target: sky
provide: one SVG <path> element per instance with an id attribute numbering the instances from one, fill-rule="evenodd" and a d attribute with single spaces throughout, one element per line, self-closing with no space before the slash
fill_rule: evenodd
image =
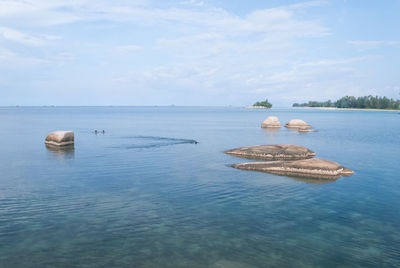
<path id="1" fill-rule="evenodd" d="M 29 105 L 172 105 L 239 106 L 252 104 L 267 98 L 275 107 L 286 107 L 295 102 L 334 100 L 346 95 L 377 95 L 400 99 L 400 0 L 323 0 L 319 1 L 259 0 L 178 0 L 174 1 L 138 0 L 26 0 L 22 1 L 0 0 L 0 106 Z"/>

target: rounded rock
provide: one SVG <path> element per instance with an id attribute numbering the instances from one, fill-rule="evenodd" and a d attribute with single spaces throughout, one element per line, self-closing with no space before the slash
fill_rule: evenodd
<path id="1" fill-rule="evenodd" d="M 300 119 L 294 119 L 292 120 L 291 120 L 286 124 L 285 125 L 286 128 L 311 128 L 313 127 L 304 121 Z"/>
<path id="2" fill-rule="evenodd" d="M 265 119 L 261 125 L 262 128 L 281 128 L 281 125 L 279 119 L 275 116 L 270 116 L 266 119 Z"/>
<path id="3" fill-rule="evenodd" d="M 72 131 L 63 131 L 59 130 L 61 131 L 56 131 L 51 133 L 47 136 L 45 140 L 45 144 L 51 146 L 55 146 L 59 147 L 73 145 L 74 143 L 74 132 Z"/>

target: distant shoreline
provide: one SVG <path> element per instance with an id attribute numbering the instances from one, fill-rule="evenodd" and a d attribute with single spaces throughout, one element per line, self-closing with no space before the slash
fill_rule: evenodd
<path id="1" fill-rule="evenodd" d="M 346 108 L 328 107 L 292 107 L 295 108 L 313 109 L 330 110 L 346 110 L 363 111 L 385 111 L 400 112 L 400 110 L 392 109 L 382 109 L 364 108 Z"/>
<path id="2" fill-rule="evenodd" d="M 294 109 L 308 109 L 331 110 L 343 110 L 366 111 L 381 111 L 400 112 L 400 110 L 392 109 L 375 109 L 349 108 L 325 107 L 280 107 L 268 108 L 261 106 L 233 106 L 231 105 L 227 106 L 223 105 L 219 106 L 185 106 L 177 105 L 173 106 L 169 105 L 86 105 L 75 106 L 69 105 L 61 105 L 45 106 L 41 105 L 33 106 L 21 106 L 0 106 L 0 109 L 21 108 L 236 108 L 254 110 L 270 110 L 289 109 L 287 110 Z"/>
<path id="3" fill-rule="evenodd" d="M 263 106 L 246 106 L 243 108 L 248 109 L 270 109 L 272 108 L 268 108 Z"/>

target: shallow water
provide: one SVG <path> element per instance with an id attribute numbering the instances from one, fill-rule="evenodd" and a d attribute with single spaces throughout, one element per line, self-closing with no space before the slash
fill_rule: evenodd
<path id="1" fill-rule="evenodd" d="M 400 114 L 396 112 L 340 111 L 297 109 L 249 110 L 235 108 L 139 107 L 55 107 L 27 108 L 0 108 L 0 267 L 290 267 L 400 267 L 400 184 L 398 170 L 400 159 Z M 335 161 L 355 171 L 355 175 L 328 183 L 233 169 L 230 164 L 248 161 L 223 154 L 225 150 L 241 146 L 277 143 L 288 143 L 308 146 L 319 157 Z M 283 124 L 293 118 L 302 118 L 319 130 L 315 133 L 301 133 L 283 128 L 277 131 L 268 131 L 260 128 L 261 123 L 268 115 L 277 115 Z M 44 137 L 56 129 L 75 130 L 75 148 L 66 151 L 50 150 L 44 144 Z M 105 130 L 105 134 L 93 134 L 94 129 Z"/>

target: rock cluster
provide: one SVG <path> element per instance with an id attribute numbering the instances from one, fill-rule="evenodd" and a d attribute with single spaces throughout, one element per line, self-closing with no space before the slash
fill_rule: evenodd
<path id="1" fill-rule="evenodd" d="M 233 165 L 234 168 L 259 171 L 282 175 L 295 176 L 305 178 L 336 179 L 342 176 L 350 176 L 354 174 L 353 171 L 338 164 L 338 163 L 323 159 L 314 159 L 315 153 L 307 148 L 303 146 L 288 144 L 278 144 L 274 145 L 262 145 L 243 147 L 232 149 L 224 152 L 227 154 L 244 158 L 266 160 L 262 162 L 254 162 L 242 163 Z M 311 125 L 300 119 L 292 119 L 285 126 L 286 128 L 297 129 L 299 133 L 316 132 Z M 278 118 L 274 116 L 269 116 L 261 125 L 262 128 L 280 128 L 281 126 Z"/>
<path id="2" fill-rule="evenodd" d="M 316 130 L 311 128 L 313 127 L 304 121 L 299 119 L 294 119 L 285 124 L 286 129 L 287 128 L 296 129 L 300 132 L 303 133 L 312 132 L 316 132 Z M 264 120 L 261 125 L 262 128 L 273 129 L 277 129 L 281 128 L 281 125 L 279 120 L 278 117 L 274 116 L 270 116 Z"/>
<path id="3" fill-rule="evenodd" d="M 72 131 L 56 131 L 51 133 L 46 137 L 45 142 L 45 144 L 51 146 L 55 146 L 60 147 L 72 145 L 74 144 L 74 132 Z"/>
<path id="4" fill-rule="evenodd" d="M 342 166 L 337 163 L 328 160 L 313 158 L 316 154 L 314 152 L 303 146 L 284 144 L 278 144 L 276 145 L 262 145 L 236 148 L 231 150 L 225 151 L 225 153 L 239 157 L 251 159 L 256 159 L 267 160 L 262 162 L 254 162 L 242 163 L 233 165 L 234 168 L 259 171 L 288 176 L 296 176 L 306 178 L 331 179 L 336 179 L 342 176 L 350 176 L 355 173 L 351 170 Z"/>

